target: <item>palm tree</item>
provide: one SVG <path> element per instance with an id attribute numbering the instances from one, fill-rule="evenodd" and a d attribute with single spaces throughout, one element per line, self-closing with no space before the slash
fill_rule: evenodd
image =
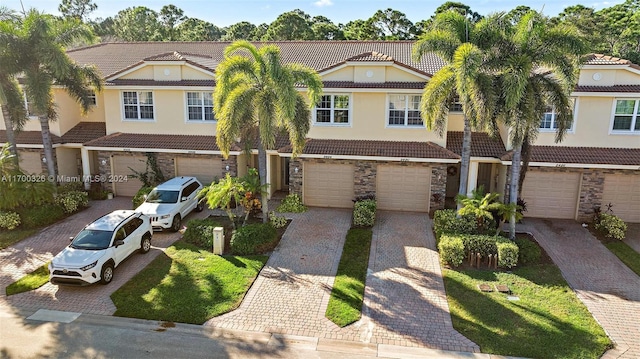
<path id="1" fill-rule="evenodd" d="M 552 106 L 557 114 L 556 121 L 558 125 L 555 141 L 560 142 L 571 125 L 572 119 L 572 107 L 570 96 L 577 79 L 579 59 L 585 50 L 584 41 L 572 27 L 551 27 L 547 19 L 535 11 L 528 11 L 515 25 L 506 27 L 499 45 L 501 50 L 491 62 L 498 73 L 496 80 L 502 94 L 498 101 L 497 119 L 503 122 L 510 130 L 510 140 L 513 150 L 510 178 L 509 198 L 512 208 L 516 208 L 518 196 L 522 146 L 526 139 L 533 143 L 538 133 L 541 119 L 547 107 Z M 510 221 L 510 238 L 515 239 L 516 212 L 512 211 Z"/>
<path id="2" fill-rule="evenodd" d="M 282 64 L 279 48 L 273 45 L 263 46 L 259 49 L 247 41 L 237 41 L 225 48 L 225 57 L 216 70 L 217 83 L 214 93 L 214 111 L 218 120 L 216 141 L 224 156 L 228 157 L 230 149 L 238 137 L 248 143 L 257 137 L 258 148 L 260 184 L 266 186 L 266 169 L 267 163 L 266 150 L 274 148 L 277 133 L 282 129 L 287 130 L 293 149 L 293 156 L 297 155 L 303 150 L 306 136 L 310 127 L 310 108 L 319 100 L 322 90 L 322 81 L 318 74 L 310 68 L 299 64 Z M 261 192 L 263 221 L 268 221 L 267 190 Z M 297 83 L 306 86 L 309 104 L 296 89 Z M 236 53 L 240 51 L 246 52 L 247 57 Z"/>
<path id="3" fill-rule="evenodd" d="M 22 130 L 27 119 L 27 114 L 24 105 L 22 92 L 16 80 L 12 76 L 8 76 L 2 69 L 7 68 L 2 66 L 2 60 L 0 60 L 0 105 L 5 126 L 8 146 L 8 151 L 13 155 L 12 160 L 17 164 L 19 160 L 17 150 L 17 146 L 15 138 L 15 132 Z"/>
<path id="4" fill-rule="evenodd" d="M 424 88 L 421 101 L 421 113 L 428 130 L 434 129 L 441 137 L 446 131 L 449 108 L 452 98 L 457 95 L 462 106 L 464 126 L 460 176 L 459 195 L 466 195 L 471 152 L 471 130 L 490 122 L 494 95 L 491 77 L 482 67 L 486 57 L 485 53 L 492 47 L 492 43 L 499 33 L 495 25 L 495 17 L 489 17 L 474 23 L 456 11 L 447 11 L 437 15 L 429 31 L 423 34 L 414 46 L 413 57 L 417 62 L 423 56 L 431 52 L 436 53 L 448 63 L 443 68 L 436 72 Z"/>
<path id="5" fill-rule="evenodd" d="M 40 122 L 45 156 L 49 176 L 56 177 L 52 143 L 49 127 L 49 121 L 55 120 L 56 116 L 53 94 L 53 88 L 54 84 L 61 87 L 80 104 L 83 112 L 87 112 L 91 105 L 91 96 L 94 90 L 99 92 L 102 88 L 102 80 L 100 75 L 94 67 L 77 65 L 65 54 L 65 47 L 80 39 L 88 40 L 93 39 L 93 35 L 89 27 L 74 19 L 61 20 L 33 9 L 25 13 L 24 17 L 14 22 L 0 26 L 0 42 L 18 52 L 20 60 L 17 67 L 9 75 L 21 74 L 24 80 L 26 95 L 32 108 L 38 116 Z"/>

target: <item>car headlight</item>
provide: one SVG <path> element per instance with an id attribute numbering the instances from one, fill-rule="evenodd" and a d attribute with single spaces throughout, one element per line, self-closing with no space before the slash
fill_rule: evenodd
<path id="1" fill-rule="evenodd" d="M 159 218 L 160 220 L 167 219 L 170 217 L 170 214 L 165 214 L 167 215 L 163 215 L 159 216 Z"/>
<path id="2" fill-rule="evenodd" d="M 95 267 L 97 264 L 97 259 L 96 261 L 90 264 L 80 268 L 82 271 L 86 271 L 90 269 Z"/>

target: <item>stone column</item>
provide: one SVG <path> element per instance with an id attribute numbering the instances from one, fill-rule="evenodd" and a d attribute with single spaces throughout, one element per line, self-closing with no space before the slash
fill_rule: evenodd
<path id="1" fill-rule="evenodd" d="M 432 165 L 431 186 L 430 211 L 432 211 L 445 208 L 444 207 L 446 192 L 446 185 L 447 177 L 446 164 L 438 164 L 433 166 Z"/>
<path id="2" fill-rule="evenodd" d="M 289 172 L 289 194 L 296 194 L 302 197 L 303 177 L 303 162 L 299 159 L 293 159 L 290 161 Z"/>

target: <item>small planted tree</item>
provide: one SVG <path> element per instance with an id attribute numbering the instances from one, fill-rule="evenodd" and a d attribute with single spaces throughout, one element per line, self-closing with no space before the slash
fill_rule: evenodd
<path id="1" fill-rule="evenodd" d="M 227 173 L 225 177 L 207 187 L 204 187 L 199 194 L 199 197 L 205 198 L 210 208 L 219 208 L 225 211 L 231 222 L 234 230 L 236 229 L 236 215 L 232 208 L 233 203 L 239 203 L 246 192 L 242 182 L 236 177 L 232 177 Z"/>
<path id="2" fill-rule="evenodd" d="M 499 194 L 497 193 L 484 193 L 484 189 L 482 186 L 472 191 L 472 196 L 469 198 L 463 195 L 459 195 L 455 198 L 461 207 L 458 213 L 460 216 L 473 215 L 476 219 L 476 226 L 479 231 L 483 231 L 488 229 L 488 222 L 494 221 L 494 213 L 499 211 L 503 204 L 498 202 Z"/>

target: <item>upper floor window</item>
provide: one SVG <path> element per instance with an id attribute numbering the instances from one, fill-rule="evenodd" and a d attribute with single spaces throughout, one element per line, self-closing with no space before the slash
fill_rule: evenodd
<path id="1" fill-rule="evenodd" d="M 140 91 L 136 92 L 132 91 L 123 91 L 124 119 L 131 120 L 154 120 L 154 112 L 153 93 L 150 91 Z"/>
<path id="2" fill-rule="evenodd" d="M 615 132 L 640 132 L 640 100 L 636 99 L 622 99 L 616 101 L 613 119 L 613 125 L 612 130 Z"/>
<path id="3" fill-rule="evenodd" d="M 25 90 L 23 89 L 23 95 L 24 107 L 27 113 L 27 116 L 32 119 L 37 117 L 37 114 L 36 114 L 32 104 L 29 100 Z"/>
<path id="4" fill-rule="evenodd" d="M 449 110 L 451 112 L 463 112 L 463 107 L 461 102 L 460 101 L 458 95 L 454 96 L 451 102 Z"/>
<path id="5" fill-rule="evenodd" d="M 557 118 L 558 114 L 553 107 L 547 105 L 547 107 L 540 123 L 540 130 L 544 131 L 545 130 L 554 131 L 558 129 L 558 125 Z M 574 114 L 575 112 L 575 99 L 570 99 L 572 106 Z M 569 127 L 569 128 L 573 128 L 573 120 Z"/>
<path id="6" fill-rule="evenodd" d="M 212 92 L 187 92 L 187 119 L 190 121 L 214 121 Z"/>
<path id="7" fill-rule="evenodd" d="M 97 104 L 97 100 L 95 91 L 91 91 L 91 94 L 87 97 L 89 97 L 90 103 L 92 106 L 96 106 Z"/>
<path id="8" fill-rule="evenodd" d="M 389 95 L 388 108 L 388 119 L 387 124 L 390 126 L 423 126 L 423 121 L 420 114 L 420 107 L 421 95 Z"/>
<path id="9" fill-rule="evenodd" d="M 346 94 L 334 94 L 332 95 L 323 95 L 320 100 L 316 105 L 314 111 L 315 123 L 320 124 L 348 124 L 350 117 L 350 96 Z"/>

